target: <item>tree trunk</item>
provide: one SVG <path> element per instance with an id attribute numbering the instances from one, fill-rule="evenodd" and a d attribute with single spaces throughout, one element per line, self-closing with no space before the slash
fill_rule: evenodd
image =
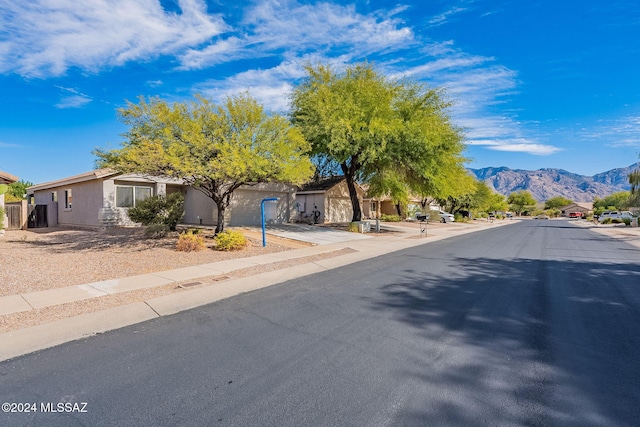
<path id="1" fill-rule="evenodd" d="M 341 165 L 345 178 L 349 192 L 353 213 L 352 222 L 361 221 L 362 219 L 362 213 L 361 208 L 356 189 L 354 176 L 357 169 L 355 164 L 355 160 L 352 159 L 352 163 L 350 167 L 346 163 L 342 163 Z"/>
<path id="2" fill-rule="evenodd" d="M 226 207 L 224 202 L 225 201 L 221 200 L 219 201 L 215 201 L 217 206 L 217 222 L 215 231 L 215 235 L 216 235 L 224 231 L 224 215 Z"/>
<path id="3" fill-rule="evenodd" d="M 403 217 L 403 215 L 401 203 L 396 203 L 396 208 L 398 216 L 401 218 Z"/>

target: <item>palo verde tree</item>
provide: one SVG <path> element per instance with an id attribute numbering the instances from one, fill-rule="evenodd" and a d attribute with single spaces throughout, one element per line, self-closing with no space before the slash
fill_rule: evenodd
<path id="1" fill-rule="evenodd" d="M 535 206 L 536 202 L 535 198 L 533 197 L 531 193 L 525 190 L 521 190 L 510 194 L 507 199 L 507 202 L 512 210 L 513 210 L 519 217 L 524 210 L 533 208 Z"/>
<path id="2" fill-rule="evenodd" d="M 119 117 L 129 128 L 122 148 L 110 151 L 96 150 L 99 166 L 112 168 L 122 172 L 133 172 L 146 175 L 178 178 L 213 200 L 217 207 L 217 219 L 216 234 L 224 231 L 224 213 L 230 203 L 234 190 L 243 185 L 279 181 L 297 184 L 306 182 L 313 174 L 313 166 L 307 155 L 310 147 L 301 134 L 284 116 L 267 114 L 258 102 L 245 93 L 227 98 L 222 105 L 217 105 L 201 96 L 192 101 L 170 104 L 160 98 L 140 99 L 138 104 L 128 102 L 127 107 L 119 110 Z"/>
<path id="3" fill-rule="evenodd" d="M 367 63 L 346 68 L 344 74 L 338 74 L 326 66 L 306 67 L 308 76 L 292 93 L 292 119 L 301 129 L 305 137 L 313 146 L 312 152 L 320 166 L 338 167 L 344 175 L 349 190 L 353 211 L 353 221 L 361 221 L 362 213 L 355 186 L 356 181 L 370 183 L 369 195 L 390 195 L 398 205 L 419 188 L 419 194 L 442 185 L 442 181 L 437 172 L 443 172 L 442 164 L 453 165 L 463 171 L 461 152 L 463 148 L 461 132 L 449 123 L 447 113 L 448 103 L 443 100 L 440 92 L 409 81 L 392 81 L 379 74 Z"/>
<path id="4" fill-rule="evenodd" d="M 562 207 L 567 206 L 573 203 L 573 201 L 567 198 L 560 196 L 556 196 L 550 198 L 545 201 L 544 209 L 546 210 L 551 209 L 557 209 Z"/>

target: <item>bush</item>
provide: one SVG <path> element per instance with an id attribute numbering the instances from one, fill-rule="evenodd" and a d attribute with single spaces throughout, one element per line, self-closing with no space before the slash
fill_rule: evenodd
<path id="1" fill-rule="evenodd" d="M 350 222 L 348 225 L 348 230 L 349 232 L 353 232 L 357 233 L 358 231 L 358 223 L 356 222 Z"/>
<path id="2" fill-rule="evenodd" d="M 203 236 L 194 234 L 188 231 L 179 235 L 178 240 L 176 247 L 176 250 L 185 252 L 198 251 L 206 248 L 205 242 Z"/>
<path id="3" fill-rule="evenodd" d="M 158 224 L 166 225 L 170 230 L 175 231 L 177 225 L 182 219 L 184 215 L 184 211 L 183 207 L 184 201 L 184 196 L 180 193 L 173 193 L 167 196 L 153 196 L 138 202 L 135 207 L 129 208 L 128 215 L 131 220 L 146 226 Z"/>
<path id="4" fill-rule="evenodd" d="M 165 237 L 169 231 L 169 227 L 164 224 L 153 224 L 146 227 L 144 235 L 147 238 L 157 239 Z"/>
<path id="5" fill-rule="evenodd" d="M 6 213 L 4 208 L 2 207 L 0 207 L 0 230 L 4 229 L 4 217 Z"/>
<path id="6" fill-rule="evenodd" d="M 612 222 L 612 218 L 606 218 L 601 221 L 602 224 L 611 224 Z"/>
<path id="7" fill-rule="evenodd" d="M 244 248 L 247 244 L 246 238 L 241 232 L 235 231 L 223 231 L 215 236 L 216 245 L 215 248 L 216 250 L 225 251 L 239 250 Z"/>
<path id="8" fill-rule="evenodd" d="M 629 218 L 623 218 L 623 221 L 626 226 L 631 226 L 631 219 Z"/>
<path id="9" fill-rule="evenodd" d="M 390 222 L 400 222 L 401 220 L 400 216 L 395 214 L 390 215 L 384 214 L 382 214 L 380 218 L 381 221 Z"/>

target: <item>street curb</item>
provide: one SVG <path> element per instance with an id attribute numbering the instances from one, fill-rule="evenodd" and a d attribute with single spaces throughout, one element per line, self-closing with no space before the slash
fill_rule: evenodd
<path id="1" fill-rule="evenodd" d="M 109 309 L 68 318 L 41 325 L 0 334 L 0 362 L 36 351 L 56 346 L 68 342 L 88 337 L 97 334 L 153 319 L 159 317 L 148 305 L 142 302 L 138 302 Z"/>

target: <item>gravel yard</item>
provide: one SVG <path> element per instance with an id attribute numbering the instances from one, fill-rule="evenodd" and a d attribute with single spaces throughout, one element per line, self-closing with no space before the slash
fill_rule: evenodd
<path id="1" fill-rule="evenodd" d="M 285 251 L 302 245 L 298 243 L 270 236 L 267 247 L 262 247 L 260 238 L 254 232 L 242 230 L 250 242 L 244 250 L 225 252 L 213 250 L 212 230 L 204 233 L 208 249 L 196 252 L 179 252 L 174 249 L 178 237 L 174 234 L 162 239 L 145 239 L 141 229 L 129 228 L 119 228 L 104 230 L 78 230 L 52 228 L 41 231 L 8 231 L 0 239 L 0 297 L 124 277 L 232 259 Z"/>

